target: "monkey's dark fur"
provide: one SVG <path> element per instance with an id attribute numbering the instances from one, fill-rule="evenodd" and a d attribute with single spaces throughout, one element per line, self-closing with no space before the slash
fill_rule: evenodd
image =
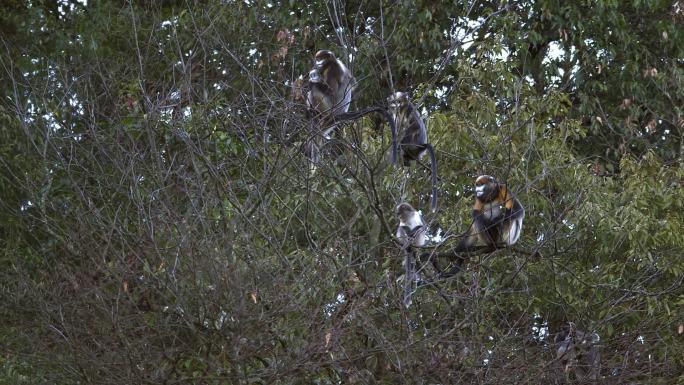
<path id="1" fill-rule="evenodd" d="M 321 146 L 321 142 L 330 135 L 330 134 L 340 122 L 358 119 L 372 112 L 381 112 L 390 123 L 392 138 L 392 162 L 395 163 L 397 158 L 396 127 L 386 109 L 377 107 L 373 107 L 354 112 L 348 112 L 356 82 L 356 80 L 346 66 L 335 57 L 334 53 L 328 50 L 321 50 L 316 53 L 314 67 L 309 73 L 309 90 L 307 96 L 307 111 L 309 118 L 317 119 L 321 127 L 315 135 L 315 140 L 308 142 L 304 153 L 311 159 L 317 160 L 317 149 Z"/>
<path id="2" fill-rule="evenodd" d="M 431 206 L 433 213 L 436 209 L 437 205 L 437 183 L 438 177 L 437 172 L 438 166 L 434 149 L 428 141 L 427 129 L 415 106 L 411 103 L 406 93 L 402 92 L 396 92 L 388 98 L 389 110 L 397 130 L 397 133 L 400 139 L 399 145 L 402 156 L 404 166 L 409 166 L 412 160 L 418 162 L 427 151 L 430 155 L 432 183 L 432 199 Z"/>
<path id="3" fill-rule="evenodd" d="M 476 179 L 475 187 L 476 193 L 475 202 L 472 214 L 473 222 L 456 247 L 447 254 L 443 255 L 431 255 L 431 253 L 425 253 L 421 255 L 421 259 L 432 258 L 432 264 L 442 278 L 453 276 L 460 271 L 464 258 L 461 254 L 479 250 L 484 248 L 493 250 L 497 248 L 511 246 L 517 242 L 521 234 L 523 220 L 525 215 L 525 211 L 521 203 L 505 185 L 498 182 L 493 176 L 483 175 Z M 439 257 L 445 257 L 454 260 L 454 266 L 447 272 L 442 272 L 438 263 Z"/>

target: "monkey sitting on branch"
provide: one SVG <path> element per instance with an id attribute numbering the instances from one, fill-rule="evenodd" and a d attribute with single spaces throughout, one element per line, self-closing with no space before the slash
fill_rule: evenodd
<path id="1" fill-rule="evenodd" d="M 487 175 L 481 175 L 476 179 L 475 186 L 476 197 L 472 214 L 473 222 L 456 247 L 448 253 L 442 254 L 425 253 L 421 254 L 421 260 L 432 259 L 432 265 L 439 274 L 440 279 L 450 277 L 458 273 L 461 269 L 464 258 L 461 254 L 482 250 L 493 250 L 514 245 L 520 238 L 525 211 L 521 203 L 505 184 L 499 183 L 494 177 Z M 444 257 L 454 261 L 454 265 L 448 272 L 443 272 L 439 266 L 438 259 Z"/>
<path id="2" fill-rule="evenodd" d="M 314 134 L 315 140 L 307 144 L 306 155 L 314 161 L 318 160 L 317 150 L 341 122 L 358 119 L 372 112 L 381 112 L 390 123 L 393 150 L 391 162 L 396 163 L 396 131 L 394 123 L 386 109 L 379 107 L 372 107 L 354 112 L 348 112 L 356 85 L 356 80 L 349 69 L 329 50 L 319 50 L 315 55 L 315 63 L 313 68 L 309 73 L 309 90 L 307 94 L 307 115 L 316 121 L 319 126 Z"/>

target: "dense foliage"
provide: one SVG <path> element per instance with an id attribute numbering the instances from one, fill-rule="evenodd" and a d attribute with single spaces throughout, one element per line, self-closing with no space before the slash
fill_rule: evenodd
<path id="1" fill-rule="evenodd" d="M 426 1 L 155 1 L 9 0 L 0 4 L 0 341 L 0 384 L 147 383 L 231 384 L 350 383 L 550 383 L 668 384 L 684 382 L 684 20 L 684 1 L 555 0 L 446 2 Z M 389 164 L 389 130 L 379 115 L 342 125 L 339 157 L 333 151 L 313 170 L 301 150 L 311 127 L 304 114 L 303 87 L 315 50 L 329 48 L 349 64 L 359 82 L 352 109 L 383 105 L 393 90 L 410 91 L 426 119 L 440 162 L 440 205 L 437 213 L 429 213 L 429 172 L 418 167 L 402 168 Z M 482 173 L 495 175 L 517 193 L 527 212 L 522 239 L 516 247 L 472 256 L 460 276 L 417 289 L 410 307 L 403 306 L 402 252 L 393 238 L 394 208 L 403 199 L 422 209 L 447 251 L 470 222 L 473 177 Z M 573 328 L 600 337 L 589 346 L 577 343 L 574 360 L 558 356 L 559 346 Z M 601 352 L 597 380 L 587 374 L 589 349 Z"/>

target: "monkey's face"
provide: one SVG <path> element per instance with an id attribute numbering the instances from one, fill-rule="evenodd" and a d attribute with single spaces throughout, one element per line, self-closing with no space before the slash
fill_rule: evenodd
<path id="1" fill-rule="evenodd" d="M 337 60 L 333 52 L 328 50 L 320 50 L 316 53 L 315 58 L 315 68 L 319 69 L 323 68 L 327 63 Z"/>
<path id="2" fill-rule="evenodd" d="M 475 190 L 477 198 L 481 200 L 487 201 L 492 199 L 497 193 L 498 186 L 498 182 L 492 177 L 488 175 L 482 175 L 477 178 L 475 184 Z"/>
<path id="3" fill-rule="evenodd" d="M 309 81 L 313 83 L 320 83 L 321 81 L 321 77 L 319 71 L 316 69 L 314 69 L 309 72 Z"/>
<path id="4" fill-rule="evenodd" d="M 408 94 L 404 92 L 396 92 L 387 99 L 388 103 L 390 109 L 399 109 L 407 105 L 408 101 Z"/>
<path id="5" fill-rule="evenodd" d="M 404 221 L 410 217 L 415 211 L 415 209 L 408 203 L 405 202 L 400 204 L 396 207 L 396 213 L 399 218 Z"/>

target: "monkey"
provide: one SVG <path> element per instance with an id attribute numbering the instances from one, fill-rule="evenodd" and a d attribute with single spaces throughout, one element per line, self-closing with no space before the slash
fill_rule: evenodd
<path id="1" fill-rule="evenodd" d="M 472 213 L 473 221 L 469 228 L 455 248 L 446 256 L 452 259 L 456 258 L 455 265 L 450 271 L 443 273 L 439 267 L 437 258 L 427 253 L 421 255 L 421 259 L 432 256 L 432 265 L 443 278 L 453 276 L 459 272 L 464 258 L 456 254 L 470 252 L 481 248 L 492 249 L 511 246 L 517 242 L 521 234 L 522 227 L 525 211 L 522 205 L 513 193 L 509 191 L 506 185 L 498 182 L 494 177 L 487 175 L 480 175 L 475 182 L 475 203 Z"/>
<path id="2" fill-rule="evenodd" d="M 307 105 L 310 111 L 314 111 L 323 116 L 329 115 L 337 116 L 348 111 L 352 97 L 352 92 L 355 88 L 356 80 L 349 69 L 339 60 L 335 56 L 333 52 L 328 50 L 319 50 L 315 55 L 315 62 L 314 67 L 309 74 L 309 92 L 307 96 Z"/>
<path id="3" fill-rule="evenodd" d="M 437 209 L 437 190 L 436 186 L 438 178 L 437 173 L 438 167 L 434 149 L 430 143 L 428 143 L 427 129 L 415 106 L 411 103 L 407 94 L 403 92 L 396 92 L 388 98 L 389 111 L 396 128 L 398 137 L 400 138 L 399 146 L 404 166 L 409 166 L 412 161 L 419 162 L 426 152 L 429 152 L 431 163 L 432 189 L 432 197 L 431 208 L 433 212 Z"/>
<path id="4" fill-rule="evenodd" d="M 315 164 L 319 159 L 318 150 L 324 140 L 329 139 L 330 133 L 337 127 L 334 123 L 337 117 L 347 113 L 351 102 L 352 92 L 355 86 L 356 81 L 350 70 L 339 60 L 335 57 L 334 53 L 328 50 L 320 50 L 315 55 L 314 67 L 309 73 L 309 90 L 307 94 L 307 116 L 318 119 L 323 129 L 315 135 L 315 139 L 308 142 L 305 148 L 305 153 Z"/>
<path id="5" fill-rule="evenodd" d="M 424 156 L 426 149 L 425 145 L 428 144 L 427 131 L 423 121 L 416 109 L 410 101 L 407 94 L 403 92 L 396 92 L 388 98 L 388 103 L 391 114 L 399 131 L 400 138 L 401 153 L 404 165 L 408 166 L 410 162 L 420 160 Z"/>
<path id="6" fill-rule="evenodd" d="M 399 225 L 397 229 L 396 236 L 403 243 L 405 248 L 409 249 L 413 246 L 420 247 L 424 246 L 426 242 L 425 230 L 426 230 L 421 214 L 416 210 L 409 203 L 403 202 L 396 207 L 396 213 L 399 219 Z"/>
<path id="7" fill-rule="evenodd" d="M 404 261 L 406 272 L 404 278 L 405 289 L 403 303 L 407 307 L 412 303 L 411 296 L 415 290 L 413 287 L 418 280 L 418 276 L 415 270 L 415 251 L 412 247 L 421 247 L 425 245 L 426 241 L 426 227 L 421 215 L 418 211 L 413 208 L 409 203 L 403 202 L 396 207 L 396 213 L 399 219 L 399 224 L 397 229 L 396 236 L 402 243 L 402 249 L 405 254 L 405 261 Z"/>
<path id="8" fill-rule="evenodd" d="M 589 333 L 576 329 L 573 322 L 569 322 L 568 330 L 560 333 L 556 336 L 555 341 L 558 345 L 556 359 L 562 371 L 562 383 L 571 382 L 571 374 L 573 373 L 576 380 L 581 382 L 590 381 L 594 382 L 599 379 L 601 355 L 599 347 L 600 336 L 594 332 Z"/>
<path id="9" fill-rule="evenodd" d="M 384 115 L 390 126 L 392 137 L 392 163 L 396 163 L 397 157 L 397 136 L 395 123 L 387 109 L 382 107 L 372 107 L 353 112 L 348 112 L 356 85 L 356 80 L 349 69 L 339 60 L 335 57 L 334 53 L 328 50 L 319 50 L 315 55 L 314 67 L 309 73 L 309 89 L 306 100 L 308 118 L 319 118 L 324 126 L 328 126 L 321 133 L 314 142 L 309 141 L 305 148 L 306 155 L 315 162 L 318 158 L 317 149 L 324 138 L 329 138 L 331 132 L 335 130 L 336 124 L 343 121 L 358 119 L 369 113 L 378 112 Z"/>

